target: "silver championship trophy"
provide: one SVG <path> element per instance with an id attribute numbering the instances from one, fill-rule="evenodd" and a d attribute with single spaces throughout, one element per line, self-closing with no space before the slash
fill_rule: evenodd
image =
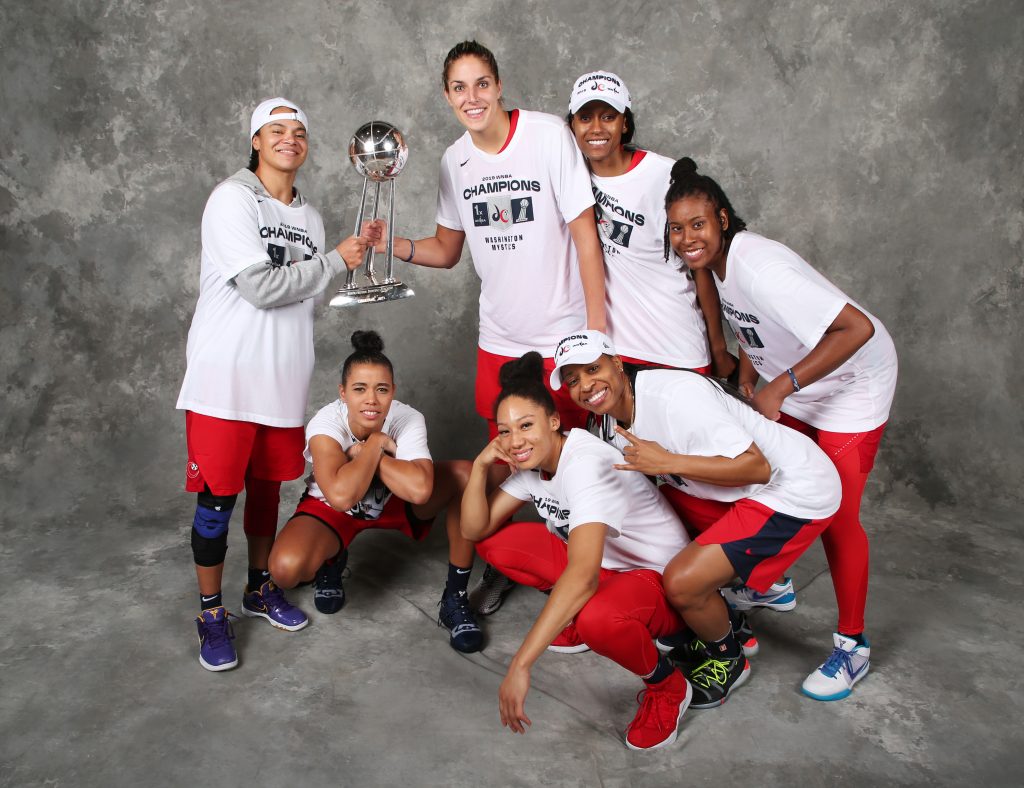
<path id="1" fill-rule="evenodd" d="M 355 283 L 355 271 L 349 270 L 345 284 L 329 302 L 333 308 L 396 300 L 413 296 L 413 290 L 393 276 L 394 258 L 393 254 L 395 181 L 406 164 L 408 151 L 403 134 L 391 124 L 381 121 L 372 121 L 360 127 L 350 141 L 348 152 L 352 165 L 364 178 L 359 209 L 354 232 L 359 234 L 364 218 L 369 181 L 374 181 L 372 219 L 378 218 L 382 182 L 390 182 L 387 218 L 387 235 L 385 255 L 386 270 L 383 279 L 379 279 L 374 268 L 375 251 L 373 247 L 368 248 L 362 270 L 366 280 L 365 284 Z"/>

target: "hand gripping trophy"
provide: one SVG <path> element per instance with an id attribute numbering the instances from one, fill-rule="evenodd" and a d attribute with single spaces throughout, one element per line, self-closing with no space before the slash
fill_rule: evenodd
<path id="1" fill-rule="evenodd" d="M 348 152 L 352 165 L 364 178 L 359 209 L 354 232 L 359 233 L 363 223 L 369 182 L 375 182 L 371 220 L 378 218 L 382 182 L 390 182 L 387 222 L 387 234 L 385 254 L 386 270 L 383 280 L 378 279 L 374 266 L 375 250 L 371 247 L 367 249 L 365 262 L 362 268 L 367 284 L 357 285 L 354 281 L 356 271 L 349 271 L 345 284 L 329 302 L 333 308 L 396 300 L 413 296 L 413 290 L 393 276 L 394 258 L 393 254 L 395 181 L 406 164 L 408 151 L 403 134 L 391 124 L 381 121 L 372 121 L 360 127 L 350 141 Z"/>

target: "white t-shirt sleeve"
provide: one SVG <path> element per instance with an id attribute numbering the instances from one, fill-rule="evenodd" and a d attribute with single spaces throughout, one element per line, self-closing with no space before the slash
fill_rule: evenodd
<path id="1" fill-rule="evenodd" d="M 562 471 L 561 487 L 564 497 L 563 503 L 570 510 L 569 531 L 580 525 L 597 522 L 607 525 L 611 536 L 618 536 L 629 507 L 629 497 L 622 479 L 617 476 L 623 472 L 615 470 L 604 456 L 584 455 L 572 459 L 571 464 Z"/>
<path id="2" fill-rule="evenodd" d="M 208 200 L 201 223 L 201 240 L 204 253 L 225 281 L 232 279 L 245 269 L 255 264 L 271 260 L 260 234 L 260 220 L 256 201 L 251 192 L 239 184 L 227 183 L 215 189 Z"/>
<path id="3" fill-rule="evenodd" d="M 846 299 L 813 281 L 791 266 L 781 261 L 765 264 L 750 284 L 751 298 L 768 318 L 782 326 L 808 348 L 815 347 L 846 304 Z"/>
<path id="4" fill-rule="evenodd" d="M 450 164 L 453 150 L 449 148 L 442 158 L 439 170 L 439 181 L 436 218 L 436 223 L 453 230 L 463 231 L 462 221 L 459 216 L 458 205 L 455 192 L 455 186 L 452 178 Z"/>
<path id="5" fill-rule="evenodd" d="M 675 419 L 669 414 L 670 450 L 677 454 L 707 457 L 721 456 L 733 459 L 747 450 L 754 441 L 750 433 L 741 426 L 727 409 L 722 398 L 728 395 L 710 390 L 713 384 L 702 382 L 701 389 L 708 388 L 706 394 L 702 392 L 698 399 L 688 399 L 677 406 L 685 409 L 687 413 Z"/>
<path id="6" fill-rule="evenodd" d="M 431 459 L 427 441 L 427 432 L 424 418 L 421 413 L 411 408 L 403 417 L 393 437 L 397 446 L 396 459 L 408 461 L 419 459 Z"/>
<path id="7" fill-rule="evenodd" d="M 516 499 L 524 501 L 531 501 L 533 498 L 528 476 L 529 472 L 522 471 L 515 472 L 510 476 L 501 484 L 500 489 Z"/>
<path id="8" fill-rule="evenodd" d="M 593 191 L 589 172 L 584 157 L 566 125 L 558 136 L 558 147 L 549 158 L 551 184 L 557 184 L 556 201 L 563 219 L 567 224 L 579 217 L 584 210 L 594 205 Z"/>

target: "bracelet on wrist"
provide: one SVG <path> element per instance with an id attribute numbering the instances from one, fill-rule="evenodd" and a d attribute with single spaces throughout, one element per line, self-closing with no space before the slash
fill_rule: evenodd
<path id="1" fill-rule="evenodd" d="M 790 379 L 793 386 L 794 392 L 799 392 L 801 389 L 801 387 L 794 372 L 793 372 L 792 368 L 788 368 L 786 371 Z"/>
<path id="2" fill-rule="evenodd" d="M 410 246 L 410 250 L 408 258 L 398 258 L 403 261 L 410 264 L 415 254 L 415 242 L 411 239 L 409 239 Z"/>

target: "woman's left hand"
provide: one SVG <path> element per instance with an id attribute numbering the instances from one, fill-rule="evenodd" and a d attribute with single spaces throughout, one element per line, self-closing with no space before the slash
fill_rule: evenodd
<path id="1" fill-rule="evenodd" d="M 785 396 L 780 396 L 775 392 L 773 385 L 767 385 L 760 390 L 753 393 L 753 395 L 750 399 L 750 403 L 757 411 L 770 420 L 774 421 L 778 421 L 780 417 L 780 410 Z"/>
<path id="2" fill-rule="evenodd" d="M 641 439 L 621 427 L 616 427 L 616 431 L 630 443 L 623 451 L 625 464 L 615 464 L 614 469 L 637 471 L 646 475 L 655 475 L 671 472 L 671 463 L 674 455 L 655 441 Z"/>
<path id="3" fill-rule="evenodd" d="M 526 730 L 524 726 L 531 726 L 533 722 L 526 716 L 524 706 L 526 697 L 530 686 L 530 672 L 528 668 L 511 665 L 499 689 L 499 708 L 502 725 L 509 728 L 512 732 L 524 734 Z"/>

